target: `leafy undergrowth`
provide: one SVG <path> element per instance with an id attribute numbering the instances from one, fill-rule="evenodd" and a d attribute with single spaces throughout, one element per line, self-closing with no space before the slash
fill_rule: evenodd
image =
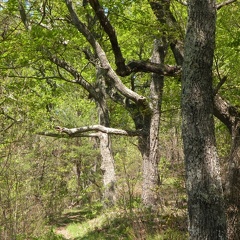
<path id="1" fill-rule="evenodd" d="M 86 209 L 78 209 L 70 210 L 64 213 L 55 224 L 56 228 L 55 229 L 54 239 L 89 240 L 122 240 L 120 239 L 127 240 L 159 240 L 182 240 L 187 239 L 186 220 L 186 215 L 184 210 L 165 210 L 158 213 L 152 213 L 146 210 L 133 209 L 132 211 L 125 211 L 118 209 L 114 209 L 103 212 L 85 208 Z"/>

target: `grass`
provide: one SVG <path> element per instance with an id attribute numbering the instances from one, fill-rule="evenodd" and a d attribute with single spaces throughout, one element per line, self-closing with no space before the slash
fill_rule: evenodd
<path id="1" fill-rule="evenodd" d="M 62 215 L 55 223 L 55 235 L 60 237 L 59 233 L 63 234 L 66 237 L 59 240 L 67 239 L 76 240 L 184 240 L 188 239 L 187 230 L 186 203 L 186 199 L 183 181 L 181 177 L 179 179 L 169 171 L 169 175 L 165 176 L 160 187 L 161 196 L 159 202 L 160 206 L 158 211 L 152 212 L 143 207 L 136 197 L 129 206 L 124 202 L 119 202 L 120 206 L 108 210 L 103 209 L 101 205 L 92 205 L 94 204 L 85 205 L 80 208 L 72 209 L 65 212 Z M 57 238 L 49 239 L 47 240 L 58 240 Z"/>
<path id="2" fill-rule="evenodd" d="M 75 209 L 67 212 L 59 219 L 56 229 L 63 228 L 68 235 L 66 239 L 77 240 L 122 240 L 142 240 L 140 239 L 149 240 L 187 240 L 186 221 L 185 211 L 173 211 L 170 209 L 161 213 L 150 213 L 150 211 L 135 209 L 131 212 L 127 212 L 120 209 L 112 209 L 112 211 L 102 212 L 96 212 L 92 214 L 92 209 L 86 210 Z"/>

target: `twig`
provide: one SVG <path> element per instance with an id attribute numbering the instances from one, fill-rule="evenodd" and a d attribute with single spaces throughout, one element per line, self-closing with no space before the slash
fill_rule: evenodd
<path id="1" fill-rule="evenodd" d="M 227 76 L 223 76 L 225 77 L 221 78 L 215 89 L 213 91 L 214 96 L 217 94 L 222 85 L 226 82 L 227 78 Z"/>
<path id="2" fill-rule="evenodd" d="M 180 0 L 178 0 L 176 1 L 184 6 L 188 6 L 187 2 Z"/>
<path id="3" fill-rule="evenodd" d="M 236 0 L 229 0 L 224 2 L 223 2 L 216 5 L 216 9 L 218 10 L 222 8 L 224 6 L 226 6 L 234 2 L 236 2 Z"/>

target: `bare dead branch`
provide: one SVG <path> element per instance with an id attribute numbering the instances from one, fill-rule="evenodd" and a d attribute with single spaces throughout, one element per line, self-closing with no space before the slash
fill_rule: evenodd
<path id="1" fill-rule="evenodd" d="M 118 135 L 133 136 L 138 136 L 142 134 L 142 131 L 135 131 L 119 129 L 106 127 L 102 125 L 90 125 L 92 126 L 87 126 L 76 128 L 68 128 L 57 126 L 54 128 L 61 133 L 65 133 L 72 137 L 73 136 L 77 136 L 82 133 L 94 131 L 101 132 L 114 135 Z"/>
<path id="2" fill-rule="evenodd" d="M 218 10 L 225 6 L 226 6 L 233 3 L 237 1 L 238 0 L 230 0 L 223 2 L 216 5 L 216 9 Z"/>
<path id="3" fill-rule="evenodd" d="M 99 133 L 92 133 L 86 134 L 72 135 L 72 136 L 61 133 L 47 132 L 38 132 L 37 135 L 48 136 L 48 137 L 61 138 L 68 138 L 83 137 L 99 137 Z"/>

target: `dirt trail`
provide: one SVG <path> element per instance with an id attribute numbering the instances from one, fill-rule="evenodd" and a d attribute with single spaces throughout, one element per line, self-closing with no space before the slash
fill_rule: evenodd
<path id="1" fill-rule="evenodd" d="M 67 231 L 65 227 L 58 227 L 55 231 L 55 232 L 57 235 L 61 235 L 67 240 L 71 240 L 71 236 L 68 231 Z"/>

